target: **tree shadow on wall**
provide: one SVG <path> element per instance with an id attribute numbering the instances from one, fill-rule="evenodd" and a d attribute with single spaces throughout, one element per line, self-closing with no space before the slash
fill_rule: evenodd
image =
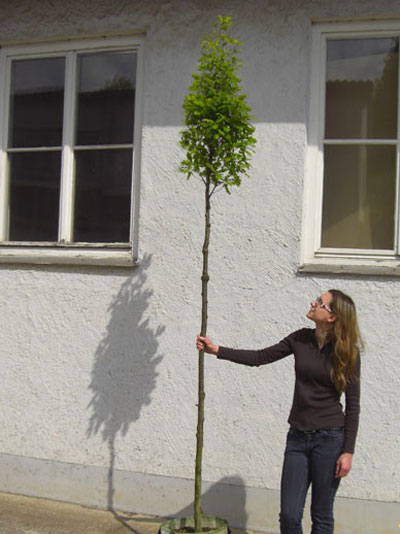
<path id="1" fill-rule="evenodd" d="M 151 262 L 151 255 L 146 255 L 139 267 L 122 285 L 115 299 L 109 307 L 110 320 L 105 334 L 96 352 L 91 382 L 89 387 L 93 395 L 89 407 L 92 411 L 87 432 L 88 437 L 95 435 L 101 431 L 103 440 L 108 444 L 110 459 L 108 474 L 108 493 L 107 500 L 108 508 L 119 521 L 123 522 L 114 509 L 114 492 L 115 443 L 118 433 L 125 436 L 133 422 L 139 419 L 142 407 L 151 403 L 151 394 L 156 385 L 156 368 L 163 356 L 158 353 L 158 338 L 166 328 L 160 325 L 154 330 L 145 315 L 153 293 L 146 285 L 147 276 L 146 272 Z"/>

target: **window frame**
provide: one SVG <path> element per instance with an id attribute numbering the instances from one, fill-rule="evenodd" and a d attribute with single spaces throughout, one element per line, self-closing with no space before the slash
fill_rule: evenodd
<path id="1" fill-rule="evenodd" d="M 398 85 L 398 102 L 397 137 L 395 141 L 390 140 L 364 139 L 362 144 L 369 145 L 389 144 L 396 147 L 396 172 L 395 227 L 394 250 L 353 249 L 321 248 L 323 185 L 323 160 L 325 116 L 325 93 L 327 40 L 332 39 L 380 37 L 389 37 L 398 36 L 400 42 L 400 21 L 381 21 L 351 22 L 335 22 L 313 23 L 311 30 L 311 42 L 309 99 L 307 145 L 305 161 L 303 214 L 302 227 L 302 245 L 300 265 L 300 272 L 320 272 L 389 275 L 400 276 L 400 179 L 399 175 L 400 147 L 400 79 Z M 346 140 L 348 144 L 360 144 L 360 140 L 356 139 L 352 141 Z"/>
<path id="2" fill-rule="evenodd" d="M 129 36 L 119 36 L 39 43 L 4 44 L 0 48 L 0 95 L 0 115 L 3 119 L 0 128 L 0 263 L 69 264 L 85 264 L 123 266 L 137 265 L 140 163 L 143 87 L 143 51 L 144 37 L 135 35 Z M 74 172 L 74 123 L 76 116 L 76 91 L 77 75 L 76 62 L 78 54 L 108 52 L 115 51 L 135 51 L 137 55 L 133 143 L 112 146 L 115 148 L 132 148 L 130 231 L 129 243 L 74 243 L 69 241 L 72 234 L 73 214 Z M 62 147 L 48 147 L 52 150 L 61 150 L 61 166 L 58 238 L 57 242 L 19 242 L 5 240 L 9 216 L 8 193 L 9 180 L 6 173 L 8 153 L 16 153 L 25 149 L 8 149 L 7 144 L 9 125 L 9 110 L 11 75 L 11 62 L 15 59 L 47 58 L 65 56 L 65 76 Z"/>

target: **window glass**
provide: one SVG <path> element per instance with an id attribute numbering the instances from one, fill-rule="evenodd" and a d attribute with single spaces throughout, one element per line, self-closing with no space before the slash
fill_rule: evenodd
<path id="1" fill-rule="evenodd" d="M 12 62 L 11 73 L 10 117 L 9 148 L 48 146 L 61 146 L 62 138 L 64 90 L 65 58 L 41 58 L 29 60 L 16 60 Z"/>
<path id="2" fill-rule="evenodd" d="M 79 80 L 78 85 L 78 115 L 76 141 L 77 145 L 93 145 L 133 143 L 134 108 L 136 77 L 136 54 L 132 52 L 116 52 L 114 53 L 84 54 L 78 57 Z"/>
<path id="3" fill-rule="evenodd" d="M 398 38 L 387 38 L 349 39 L 327 40 L 326 107 L 325 138 L 330 139 L 360 138 L 393 139 L 397 138 L 397 103 L 398 81 L 398 51 L 399 47 Z"/>
<path id="4" fill-rule="evenodd" d="M 74 242 L 129 242 L 131 194 L 132 149 L 105 149 L 103 150 L 76 150 L 76 157 L 74 237 Z"/>
<path id="5" fill-rule="evenodd" d="M 322 246 L 334 248 L 379 249 L 386 249 L 393 250 L 394 242 L 396 182 L 396 150 L 395 146 L 377 145 L 326 145 L 324 156 L 324 183 L 322 233 Z"/>
<path id="6" fill-rule="evenodd" d="M 61 155 L 59 151 L 14 153 L 9 155 L 10 167 L 10 211 L 9 240 L 14 241 L 45 241 L 56 242 L 58 238 L 59 202 L 60 194 L 60 175 Z"/>

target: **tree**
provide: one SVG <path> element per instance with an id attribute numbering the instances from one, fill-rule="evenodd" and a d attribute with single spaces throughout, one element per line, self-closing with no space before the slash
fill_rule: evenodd
<path id="1" fill-rule="evenodd" d="M 237 57 L 242 43 L 228 35 L 232 22 L 231 18 L 219 16 L 212 34 L 204 38 L 201 44 L 202 50 L 197 72 L 193 74 L 193 82 L 183 104 L 186 128 L 181 132 L 181 145 L 186 151 L 186 158 L 182 161 L 180 169 L 189 179 L 193 174 L 199 176 L 205 187 L 205 227 L 202 254 L 203 259 L 202 284 L 201 336 L 205 336 L 207 329 L 208 305 L 207 285 L 209 280 L 208 267 L 208 257 L 211 226 L 210 215 L 212 195 L 218 190 L 224 188 L 228 194 L 232 186 L 240 186 L 242 174 L 248 175 L 250 160 L 256 141 L 253 135 L 255 129 L 251 124 L 250 108 L 246 104 L 246 96 L 241 93 L 240 80 L 235 73 L 241 68 L 241 60 Z M 200 351 L 198 366 L 198 411 L 195 474 L 195 498 L 194 502 L 195 532 L 202 532 L 201 487 L 204 411 L 204 351 Z"/>

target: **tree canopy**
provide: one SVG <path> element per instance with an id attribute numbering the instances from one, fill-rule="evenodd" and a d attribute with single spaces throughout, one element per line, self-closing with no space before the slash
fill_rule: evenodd
<path id="1" fill-rule="evenodd" d="M 237 57 L 242 44 L 228 34 L 232 21 L 230 17 L 219 16 L 218 20 L 211 35 L 204 38 L 201 44 L 202 50 L 197 72 L 192 75 L 193 81 L 183 105 L 186 129 L 181 132 L 181 146 L 186 149 L 186 158 L 182 161 L 180 169 L 189 178 L 194 174 L 200 176 L 204 182 L 208 181 L 214 186 L 212 192 L 220 185 L 229 193 L 231 187 L 240 185 L 242 174 L 247 175 L 250 165 L 250 157 L 256 143 L 253 133 L 255 129 L 251 122 L 250 109 L 245 100 L 247 95 L 241 93 L 240 80 L 236 73 L 241 67 L 241 60 Z"/>

